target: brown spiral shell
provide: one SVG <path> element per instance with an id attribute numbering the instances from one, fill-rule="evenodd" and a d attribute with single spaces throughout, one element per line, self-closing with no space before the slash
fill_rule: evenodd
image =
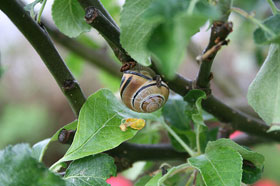
<path id="1" fill-rule="evenodd" d="M 157 110 L 163 106 L 167 100 L 169 95 L 169 88 L 165 82 L 161 81 L 159 87 L 156 80 L 154 80 L 152 76 L 149 72 L 145 71 L 140 71 L 128 70 L 123 73 L 123 76 L 121 81 L 120 90 L 121 99 L 126 106 L 135 111 L 148 113 L 153 112 Z"/>

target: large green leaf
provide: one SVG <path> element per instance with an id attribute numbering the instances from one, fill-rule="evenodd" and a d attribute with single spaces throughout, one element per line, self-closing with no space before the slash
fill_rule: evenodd
<path id="1" fill-rule="evenodd" d="M 177 68 L 183 59 L 187 44 L 193 34 L 199 31 L 199 28 L 210 18 L 217 17 L 219 11 L 211 6 L 209 4 L 206 0 L 201 0 L 197 3 L 192 12 L 188 13 L 186 12 L 190 1 L 184 0 L 169 0 L 165 1 L 159 0 L 126 0 L 121 16 L 121 37 L 120 35 L 121 44 L 136 61 L 143 65 L 150 65 L 149 57 L 152 56 L 155 60 L 161 73 L 166 77 L 170 79 L 174 77 Z"/>
<path id="2" fill-rule="evenodd" d="M 280 45 L 276 44 L 272 44 L 269 50 L 269 53 L 264 63 L 249 88 L 247 98 L 248 96 L 248 102 L 264 121 L 269 125 L 276 126 L 276 129 L 280 129 L 279 124 L 280 126 L 280 67 Z"/>
<path id="3" fill-rule="evenodd" d="M 55 0 L 52 7 L 52 16 L 55 23 L 59 30 L 65 34 L 70 37 L 75 37 L 79 36 L 82 32 L 86 32 L 90 30 L 91 27 L 84 21 L 85 12 L 77 0 Z"/>
<path id="4" fill-rule="evenodd" d="M 280 15 L 278 14 L 273 16 L 272 16 L 267 19 L 263 22 L 264 26 L 269 30 L 264 30 L 263 28 L 259 28 L 255 30 L 254 35 L 254 39 L 257 44 L 266 44 L 275 43 L 280 44 Z"/>
<path id="5" fill-rule="evenodd" d="M 113 94 L 113 93 L 106 89 L 101 89 L 89 97 L 85 104 L 83 106 L 79 114 L 77 130 L 72 144 L 61 161 L 65 161 L 78 159 L 86 156 L 96 154 L 113 148 L 117 146 L 123 142 L 133 137 L 138 131 L 130 128 L 124 132 L 120 130 L 119 126 L 123 118 L 135 118 L 150 119 L 157 120 L 158 118 L 156 114 L 145 114 L 137 113 L 129 109 L 120 102 Z"/>
<path id="6" fill-rule="evenodd" d="M 121 24 L 121 30 L 120 41 L 125 50 L 138 62 L 143 65 L 149 65 L 150 63 L 149 57 L 150 55 L 146 48 L 146 44 L 151 34 L 151 30 L 153 29 L 154 25 L 152 22 L 148 22 L 145 20 L 143 15 L 149 6 L 154 0 L 126 0 L 126 1 L 123 7 L 123 11 L 121 13 L 121 19 L 120 17 Z"/>
<path id="7" fill-rule="evenodd" d="M 98 186 L 108 186 L 110 185 L 106 183 L 106 179 L 107 179 L 111 176 L 116 176 L 116 167 L 114 163 L 114 159 L 111 157 L 105 154 L 97 154 L 73 161 L 69 166 L 66 171 L 64 178 L 67 182 L 67 186 L 87 186 L 91 185 Z"/>
<path id="8" fill-rule="evenodd" d="M 0 151 L 0 185 L 7 186 L 54 186 L 52 185 L 59 186 L 65 186 L 65 182 L 58 176 L 49 171 L 45 166 L 32 157 L 32 149 L 26 144 L 18 144 L 18 145 L 6 147 L 4 150 Z"/>
<path id="9" fill-rule="evenodd" d="M 258 168 L 262 169 L 263 168 L 264 160 L 264 156 L 258 153 L 247 149 L 241 146 L 229 139 L 223 139 L 223 138 L 213 142 L 209 142 L 207 145 L 207 149 L 209 150 L 213 150 L 217 148 L 215 147 L 228 147 L 233 149 L 239 153 L 242 157 L 243 159 L 251 162 Z"/>
<path id="10" fill-rule="evenodd" d="M 206 148 L 205 154 L 195 157 L 189 158 L 188 161 L 190 165 L 198 169 L 202 175 L 204 181 L 206 185 L 213 186 L 211 185 L 220 186 L 241 186 L 242 168 L 242 158 L 239 153 L 232 149 L 228 147 L 218 146 L 214 149 L 210 149 Z"/>
<path id="11" fill-rule="evenodd" d="M 165 20 L 160 22 L 153 30 L 150 38 L 147 44 L 147 48 L 152 54 L 152 56 L 155 60 L 160 71 L 166 78 L 171 79 L 175 76 L 176 70 L 183 60 L 186 52 L 186 47 L 192 35 L 199 31 L 199 29 L 205 22 L 207 18 L 203 16 L 198 14 L 194 15 L 190 15 L 186 13 L 183 13 L 182 8 L 187 6 L 182 1 L 178 0 L 178 3 L 181 6 L 174 6 L 174 9 L 170 9 L 172 4 L 177 1 L 169 0 L 168 2 L 164 2 L 160 0 L 156 0 L 148 10 L 148 13 L 153 12 L 145 19 L 149 19 L 156 20 Z M 170 17 L 168 13 L 156 10 L 160 8 L 163 9 L 167 9 L 168 11 L 173 12 Z M 160 13 L 156 15 L 155 13 Z"/>

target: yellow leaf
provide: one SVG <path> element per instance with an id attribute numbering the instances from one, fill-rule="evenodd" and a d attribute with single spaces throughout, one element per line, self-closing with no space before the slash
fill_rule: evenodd
<path id="1" fill-rule="evenodd" d="M 145 127 L 145 120 L 136 118 L 127 118 L 129 119 L 125 119 L 124 122 L 120 125 L 120 129 L 123 131 L 126 131 L 127 127 L 130 127 L 137 130 L 140 130 Z"/>

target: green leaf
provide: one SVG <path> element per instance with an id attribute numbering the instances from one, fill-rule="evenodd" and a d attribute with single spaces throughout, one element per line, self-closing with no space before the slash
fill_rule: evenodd
<path id="1" fill-rule="evenodd" d="M 186 14 L 180 14 L 176 16 L 169 18 L 162 23 L 159 24 L 153 31 L 147 45 L 148 50 L 151 52 L 160 71 L 168 80 L 174 78 L 176 70 L 183 61 L 186 50 L 187 45 L 192 35 L 199 31 L 199 28 L 204 24 L 207 19 L 203 16 L 199 15 L 190 15 Z M 165 2 L 166 6 L 169 6 L 169 2 Z M 153 12 L 153 9 L 149 10 Z M 176 11 L 175 9 L 171 11 Z"/>
<path id="2" fill-rule="evenodd" d="M 196 137 L 195 132 L 191 131 L 183 131 L 179 129 L 172 127 L 171 127 L 174 132 L 188 145 L 193 149 L 195 148 L 196 144 Z M 185 152 L 185 150 L 179 142 L 169 133 L 168 132 L 168 136 L 170 140 L 171 144 L 174 148 L 176 150 L 180 152 Z"/>
<path id="3" fill-rule="evenodd" d="M 18 186 L 45 186 L 50 185 L 61 186 L 65 186 L 65 182 L 58 176 L 49 171 L 45 166 L 32 157 L 32 149 L 26 144 L 18 144 L 18 145 L 6 147 L 4 150 L 0 151 L 0 168 L 1 166 L 0 175 L 0 181 L 1 185 Z"/>
<path id="4" fill-rule="evenodd" d="M 149 57 L 152 55 L 157 63 L 161 73 L 171 80 L 174 76 L 177 68 L 183 59 L 187 44 L 193 34 L 199 31 L 199 29 L 206 21 L 209 17 L 216 16 L 218 11 L 214 11 L 213 6 L 210 6 L 207 1 L 199 1 L 192 14 L 186 14 L 186 12 L 189 2 L 184 0 L 170 0 L 166 1 L 158 0 L 126 0 L 121 16 L 121 33 L 120 40 L 122 45 L 131 56 L 139 63 L 146 66 L 150 64 Z"/>
<path id="5" fill-rule="evenodd" d="M 280 124 L 280 66 L 280 62 L 279 64 L 280 56 L 280 45 L 275 44 L 270 46 L 269 52 L 267 57 L 264 63 L 253 81 L 249 87 L 247 98 L 248 98 L 248 102 L 259 115 L 268 125 L 274 126 L 279 126 Z"/>
<path id="6" fill-rule="evenodd" d="M 35 19 L 35 13 L 34 9 L 35 7 L 38 3 L 42 3 L 43 0 L 37 0 L 33 1 L 33 2 L 28 4 L 24 6 L 24 9 L 29 12 L 31 17 L 34 19 Z"/>
<path id="7" fill-rule="evenodd" d="M 263 168 L 264 160 L 264 156 L 258 153 L 247 149 L 241 146 L 229 139 L 220 139 L 214 142 L 209 142 L 206 149 L 211 150 L 216 149 L 216 147 L 227 147 L 233 149 L 239 153 L 245 161 L 246 160 L 247 160 L 253 163 L 257 168 L 261 169 Z"/>
<path id="8" fill-rule="evenodd" d="M 160 172 L 158 173 L 149 180 L 145 185 L 146 186 L 156 186 L 157 185 L 159 180 L 162 176 L 162 173 Z"/>
<path id="9" fill-rule="evenodd" d="M 275 15 L 270 17 L 266 19 L 263 23 L 263 24 L 266 28 L 270 30 L 270 32 L 268 32 L 265 30 L 261 28 L 256 29 L 254 33 L 254 39 L 257 44 L 266 44 L 275 43 L 280 44 L 280 15 L 278 14 Z"/>
<path id="10" fill-rule="evenodd" d="M 126 0 L 121 13 L 121 19 L 120 17 L 121 27 L 120 25 L 121 31 L 120 40 L 121 44 L 124 48 L 131 56 L 134 59 L 139 63 L 146 66 L 151 64 L 149 58 L 150 54 L 146 48 L 146 44 L 151 34 L 151 32 L 154 26 L 152 22 L 147 22 L 144 17 L 146 10 L 149 6 L 154 0 Z"/>
<path id="11" fill-rule="evenodd" d="M 52 137 L 53 138 L 48 138 L 37 143 L 33 145 L 32 150 L 33 148 L 33 152 L 32 153 L 34 158 L 38 160 L 40 162 L 42 162 L 43 157 L 47 149 L 49 144 L 54 141 L 57 141 L 58 139 L 59 134 L 63 129 L 70 130 L 75 130 L 77 126 L 78 121 L 74 121 L 64 126 L 57 131 Z"/>
<path id="12" fill-rule="evenodd" d="M 145 185 L 151 178 L 151 176 L 147 175 L 146 175 L 142 177 L 138 180 L 137 181 L 134 185 L 135 186 L 145 186 Z"/>
<path id="13" fill-rule="evenodd" d="M 42 162 L 43 156 L 45 152 L 47 146 L 51 140 L 52 139 L 48 138 L 46 139 L 41 141 L 33 145 L 32 150 L 33 148 L 32 155 L 32 156 L 40 162 Z"/>
<path id="14" fill-rule="evenodd" d="M 98 186 L 110 186 L 106 182 L 107 179 L 112 176 L 116 176 L 116 167 L 114 163 L 114 159 L 111 157 L 105 154 L 97 154 L 73 161 L 69 166 L 66 171 L 64 178 L 67 182 L 67 186 L 87 186 L 91 185 Z"/>
<path id="15" fill-rule="evenodd" d="M 190 129 L 190 118 L 187 116 L 186 111 L 187 104 L 183 99 L 181 96 L 177 95 L 176 96 L 172 96 L 170 95 L 168 100 L 162 110 L 163 118 L 164 116 L 165 121 L 173 127 L 175 127 L 178 129 L 185 131 L 189 129 Z"/>
<path id="16" fill-rule="evenodd" d="M 133 137 L 138 131 L 130 128 L 124 132 L 120 130 L 119 126 L 123 118 L 134 118 L 151 119 L 156 120 L 158 119 L 157 115 L 153 114 L 145 114 L 137 113 L 129 109 L 120 102 L 113 94 L 113 93 L 106 89 L 102 89 L 91 95 L 83 106 L 79 114 L 77 130 L 73 142 L 71 146 L 68 150 L 65 155 L 60 161 L 65 161 L 78 159 L 86 156 L 96 154 L 116 147 L 123 142 Z"/>
<path id="17" fill-rule="evenodd" d="M 234 150 L 230 148 L 221 146 L 217 146 L 214 148 L 209 149 L 207 145 L 205 154 L 195 157 L 189 158 L 188 161 L 190 165 L 198 169 L 202 175 L 204 181 L 206 185 L 224 186 L 228 185 L 233 186 L 241 186 L 242 166 L 242 159 L 239 153 Z"/>
<path id="18" fill-rule="evenodd" d="M 52 7 L 52 16 L 55 23 L 59 30 L 65 34 L 70 37 L 76 37 L 80 35 L 81 33 L 89 31 L 91 27 L 84 21 L 85 12 L 77 0 L 55 0 Z"/>
<path id="19" fill-rule="evenodd" d="M 191 90 L 183 99 L 189 103 L 189 105 L 187 105 L 187 113 L 192 119 L 194 123 L 194 124 L 199 125 L 206 126 L 204 123 L 203 114 L 203 110 L 201 104 L 202 100 L 205 99 L 206 99 L 206 93 L 200 90 Z"/>

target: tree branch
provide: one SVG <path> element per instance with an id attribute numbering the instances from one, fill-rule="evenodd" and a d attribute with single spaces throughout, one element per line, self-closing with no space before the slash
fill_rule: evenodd
<path id="1" fill-rule="evenodd" d="M 118 171 L 124 170 L 130 167 L 134 162 L 141 161 L 159 161 L 176 160 L 180 160 L 184 161 L 190 156 L 186 153 L 180 152 L 175 151 L 173 147 L 169 144 L 156 144 L 150 145 L 140 144 L 122 143 L 121 145 L 116 148 L 110 150 L 104 153 L 108 153 L 111 156 L 115 158 L 115 162 L 118 168 Z"/>
<path id="2" fill-rule="evenodd" d="M 23 34 L 31 44 L 40 56 L 58 84 L 60 88 L 68 100 L 68 101 L 77 117 L 82 106 L 86 99 L 78 83 L 73 76 L 67 67 L 48 36 L 48 34 L 44 28 L 39 26 L 29 15 L 22 7 L 21 3 L 14 0 L 7 1 L 0 1 L 0 9 L 4 12 Z"/>
<path id="3" fill-rule="evenodd" d="M 225 39 L 232 30 L 232 24 L 231 22 L 227 22 L 215 21 L 212 26 L 210 40 L 208 45 L 205 50 L 203 55 L 200 58 L 201 64 L 198 75 L 196 81 L 196 86 L 199 88 L 209 88 L 209 83 L 211 79 L 211 69 L 213 61 L 218 51 L 221 47 L 223 45 L 228 43 Z"/>
<path id="4" fill-rule="evenodd" d="M 85 18 L 88 24 L 89 24 L 99 32 L 104 38 L 108 43 L 114 52 L 117 58 L 123 63 L 134 61 L 127 53 L 122 47 L 120 43 L 120 31 L 119 27 L 118 27 L 112 23 L 103 15 L 101 11 L 94 7 L 87 7 L 86 9 L 86 13 Z"/>

